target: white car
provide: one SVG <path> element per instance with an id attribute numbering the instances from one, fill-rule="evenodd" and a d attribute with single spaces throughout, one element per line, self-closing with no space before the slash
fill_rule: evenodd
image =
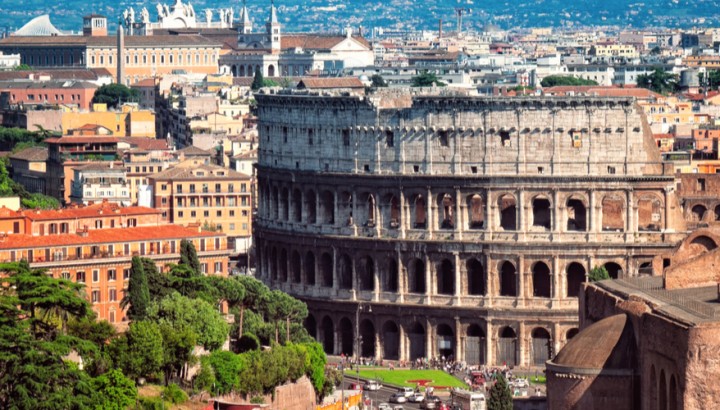
<path id="1" fill-rule="evenodd" d="M 377 381 L 373 380 L 369 380 L 364 383 L 363 388 L 364 390 L 369 391 L 376 391 L 381 389 L 382 385 Z"/>
<path id="2" fill-rule="evenodd" d="M 398 389 L 398 393 L 400 393 L 404 395 L 407 398 L 415 394 L 415 390 L 413 388 L 409 387 L 402 387 Z"/>
<path id="3" fill-rule="evenodd" d="M 414 393 L 412 396 L 408 397 L 408 401 L 411 402 L 416 403 L 420 403 L 424 401 L 425 399 L 425 395 L 422 393 L 417 392 L 419 393 Z"/>
<path id="4" fill-rule="evenodd" d="M 409 400 L 407 398 L 403 393 L 399 392 L 394 394 L 389 398 L 389 402 L 394 403 L 399 403 L 397 404 L 405 403 Z"/>
<path id="5" fill-rule="evenodd" d="M 392 407 L 387 403 L 382 403 L 378 405 L 378 410 L 392 410 Z"/>
<path id="6" fill-rule="evenodd" d="M 527 388 L 529 387 L 529 383 L 527 379 L 521 378 L 519 378 L 514 380 L 514 387 L 519 388 Z"/>

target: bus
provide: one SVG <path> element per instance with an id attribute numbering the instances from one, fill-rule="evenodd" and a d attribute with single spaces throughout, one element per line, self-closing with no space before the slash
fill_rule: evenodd
<path id="1" fill-rule="evenodd" d="M 486 399 L 484 394 L 480 393 L 463 390 L 452 390 L 451 395 L 452 407 L 456 409 L 469 410 L 486 410 Z"/>

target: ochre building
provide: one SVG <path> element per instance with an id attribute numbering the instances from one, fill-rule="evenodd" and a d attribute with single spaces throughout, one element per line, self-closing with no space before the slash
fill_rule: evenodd
<path id="1" fill-rule="evenodd" d="M 613 277 L 623 278 L 662 269 L 663 259 L 656 256 L 671 249 L 685 233 L 685 224 L 675 193 L 675 177 L 663 164 L 641 110 L 630 98 L 566 97 L 489 98 L 411 94 L 406 90 L 362 97 L 303 94 L 258 94 L 259 136 L 258 167 L 259 208 L 254 228 L 259 276 L 272 287 L 283 289 L 309 303 L 307 327 L 329 353 L 352 355 L 358 352 L 365 357 L 409 360 L 421 357 L 449 357 L 472 364 L 542 366 L 578 331 L 578 294 L 590 268 L 604 265 Z"/>

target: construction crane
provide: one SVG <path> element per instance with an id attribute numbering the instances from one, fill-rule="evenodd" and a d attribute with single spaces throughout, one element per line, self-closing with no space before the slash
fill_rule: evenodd
<path id="1" fill-rule="evenodd" d="M 471 9 L 467 8 L 457 7 L 455 8 L 455 12 L 457 19 L 457 33 L 459 37 L 462 32 L 462 20 L 464 15 L 469 14 L 471 13 Z"/>

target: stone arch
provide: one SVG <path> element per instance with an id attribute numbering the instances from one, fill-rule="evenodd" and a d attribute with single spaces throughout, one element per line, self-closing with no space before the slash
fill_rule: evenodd
<path id="1" fill-rule="evenodd" d="M 237 77 L 238 75 L 238 68 L 237 66 L 233 64 L 231 67 L 231 73 L 233 77 Z"/>
<path id="2" fill-rule="evenodd" d="M 542 262 L 537 262 L 532 266 L 533 296 L 537 297 L 550 298 L 551 296 L 551 274 L 550 269 L 546 263 Z"/>
<path id="3" fill-rule="evenodd" d="M 468 365 L 478 365 L 486 363 L 486 346 L 485 333 L 481 326 L 476 324 L 472 324 L 467 327 L 466 333 L 465 354 L 465 360 Z"/>
<path id="4" fill-rule="evenodd" d="M 445 324 L 440 324 L 436 326 L 437 346 L 437 352 L 438 356 L 444 356 L 446 359 L 451 358 L 455 359 L 455 339 L 454 332 L 452 326 Z"/>
<path id="5" fill-rule="evenodd" d="M 302 222 L 302 192 L 298 189 L 294 189 L 292 193 L 292 220 L 296 222 Z"/>
<path id="6" fill-rule="evenodd" d="M 451 194 L 445 193 L 440 193 L 437 198 L 438 213 L 439 213 L 437 220 L 437 229 L 454 229 L 456 225 L 455 204 L 455 199 Z"/>
<path id="7" fill-rule="evenodd" d="M 427 229 L 427 202 L 423 196 L 424 195 L 416 195 L 412 197 L 412 207 L 411 207 L 413 219 L 413 228 L 418 229 Z"/>
<path id="8" fill-rule="evenodd" d="M 382 327 L 382 335 L 383 357 L 384 359 L 393 360 L 398 360 L 400 357 L 400 337 L 399 328 L 395 322 L 391 321 L 386 321 Z"/>
<path id="9" fill-rule="evenodd" d="M 358 277 L 358 282 L 359 290 L 368 291 L 374 290 L 375 273 L 375 269 L 374 260 L 369 256 L 364 256 L 358 261 L 358 265 L 356 267 L 356 274 Z"/>
<path id="10" fill-rule="evenodd" d="M 602 210 L 602 230 L 605 231 L 618 231 L 616 232 L 624 231 L 625 227 L 624 211 L 625 207 L 625 202 L 621 197 L 614 195 L 606 195 L 601 202 Z"/>
<path id="11" fill-rule="evenodd" d="M 313 339 L 317 339 L 318 338 L 317 331 L 317 324 L 314 315 L 310 314 L 309 313 L 304 322 L 304 326 L 308 333 Z"/>
<path id="12" fill-rule="evenodd" d="M 582 283 L 585 283 L 586 271 L 585 267 L 581 264 L 577 262 L 573 262 L 568 265 L 566 273 L 567 291 L 566 297 L 578 297 L 580 292 L 582 288 Z"/>
<path id="13" fill-rule="evenodd" d="M 417 322 L 415 322 L 408 326 L 407 331 L 409 342 L 409 356 L 410 360 L 414 360 L 426 356 L 425 337 L 425 330 L 424 326 Z"/>
<path id="14" fill-rule="evenodd" d="M 271 63 L 268 67 L 268 77 L 275 77 L 276 71 L 275 66 L 272 64 Z"/>
<path id="15" fill-rule="evenodd" d="M 500 296 L 508 296 L 517 297 L 517 272 L 515 267 L 512 263 L 508 261 L 504 261 L 500 266 Z"/>
<path id="16" fill-rule="evenodd" d="M 660 231 L 662 228 L 663 204 L 661 199 L 653 195 L 647 195 L 639 198 L 637 202 L 638 210 L 638 230 L 645 231 Z"/>
<path id="17" fill-rule="evenodd" d="M 497 356 L 497 364 L 501 365 L 505 364 L 509 367 L 517 365 L 517 335 L 514 329 L 508 325 L 499 329 L 498 333 Z"/>
<path id="18" fill-rule="evenodd" d="M 390 256 L 387 260 L 385 273 L 384 290 L 387 292 L 398 292 L 399 288 L 398 265 L 397 260 Z"/>
<path id="19" fill-rule="evenodd" d="M 338 332 L 340 340 L 340 353 L 344 354 L 347 356 L 352 356 L 354 353 L 354 336 L 353 327 L 351 321 L 346 316 L 339 321 L 338 326 Z"/>
<path id="20" fill-rule="evenodd" d="M 316 263 L 314 254 L 312 251 L 308 251 L 305 258 L 305 278 L 306 284 L 311 285 L 309 286 L 314 286 L 316 281 L 316 269 L 315 265 Z"/>
<path id="21" fill-rule="evenodd" d="M 239 68 L 238 76 L 240 77 L 244 77 L 246 76 L 246 72 L 245 67 L 244 65 L 240 65 Z"/>
<path id="22" fill-rule="evenodd" d="M 413 293 L 417 293 L 422 294 L 426 293 L 427 289 L 426 279 L 425 264 L 420 258 L 415 258 L 410 261 L 408 273 L 408 292 Z"/>
<path id="23" fill-rule="evenodd" d="M 376 357 L 376 345 L 375 341 L 376 337 L 375 333 L 375 328 L 372 322 L 368 319 L 365 319 L 360 322 L 359 328 L 360 340 L 360 353 L 361 357 Z"/>
<path id="24" fill-rule="evenodd" d="M 283 206 L 282 215 L 284 221 L 290 221 L 290 200 L 289 196 L 290 196 L 288 189 L 284 187 L 281 192 L 281 202 Z"/>
<path id="25" fill-rule="evenodd" d="M 339 289 L 352 289 L 353 284 L 352 281 L 353 272 L 352 274 L 353 267 L 352 260 L 348 254 L 342 254 L 338 262 L 338 272 L 340 273 L 339 282 Z"/>
<path id="26" fill-rule="evenodd" d="M 334 286 L 333 269 L 333 265 L 332 256 L 326 252 L 322 254 L 320 260 L 320 268 L 322 280 L 322 285 L 326 287 L 332 288 Z"/>
<path id="27" fill-rule="evenodd" d="M 474 194 L 467 197 L 468 222 L 468 229 L 485 229 L 485 202 L 482 196 L 478 194 Z"/>
<path id="28" fill-rule="evenodd" d="M 533 198 L 531 202 L 532 208 L 532 227 L 548 230 L 552 230 L 552 205 L 549 199 L 542 195 L 540 195 Z"/>
<path id="29" fill-rule="evenodd" d="M 388 216 L 387 223 L 386 227 L 390 229 L 395 229 L 399 228 L 401 221 L 401 208 L 399 199 L 393 194 L 388 194 L 385 199 L 385 204 L 388 210 Z"/>
<path id="30" fill-rule="evenodd" d="M 500 228 L 507 231 L 513 231 L 517 230 L 517 205 L 516 198 L 510 194 L 503 194 L 498 199 L 498 208 L 500 211 Z"/>
<path id="31" fill-rule="evenodd" d="M 292 277 L 292 281 L 295 283 L 302 283 L 302 272 L 301 270 L 302 262 L 300 254 L 297 250 L 294 250 L 291 255 L 290 266 L 291 273 Z"/>
<path id="32" fill-rule="evenodd" d="M 575 337 L 579 332 L 579 329 L 577 328 L 572 328 L 566 331 L 566 340 L 568 341 Z"/>
<path id="33" fill-rule="evenodd" d="M 541 327 L 534 328 L 531 333 L 532 343 L 531 342 L 532 351 L 533 365 L 538 366 L 544 366 L 546 361 L 550 359 L 552 355 L 552 345 L 549 331 Z"/>
<path id="34" fill-rule="evenodd" d="M 707 210 L 707 209 L 704 205 L 700 204 L 695 204 L 691 209 L 691 220 L 697 222 L 703 221 L 705 217 Z"/>
<path id="35" fill-rule="evenodd" d="M 366 204 L 366 221 L 365 226 L 374 226 L 376 222 L 376 203 L 375 198 L 373 194 L 368 194 Z"/>
<path id="36" fill-rule="evenodd" d="M 658 387 L 658 410 L 667 410 L 668 401 L 667 398 L 667 382 L 666 375 L 663 368 L 660 372 Z"/>
<path id="37" fill-rule="evenodd" d="M 280 258 L 278 262 L 279 274 L 279 282 L 288 282 L 288 274 L 287 269 L 288 263 L 287 250 L 283 247 L 280 252 Z"/>
<path id="38" fill-rule="evenodd" d="M 623 271 L 622 266 L 617 263 L 613 262 L 608 262 L 603 265 L 612 279 L 617 279 L 622 276 Z"/>
<path id="39" fill-rule="evenodd" d="M 446 295 L 453 295 L 455 291 L 455 271 L 453 263 L 447 259 L 443 259 L 436 267 L 436 274 L 437 294 Z"/>
<path id="40" fill-rule="evenodd" d="M 587 230 L 587 211 L 585 203 L 580 199 L 570 197 L 566 202 L 567 214 L 567 231 L 578 231 L 583 232 Z"/>
<path id="41" fill-rule="evenodd" d="M 306 212 L 305 210 L 306 218 L 306 223 L 313 224 L 317 223 L 317 213 L 316 215 L 317 207 L 317 201 L 316 194 L 314 190 L 309 190 L 305 196 L 305 204 Z"/>
<path id="42" fill-rule="evenodd" d="M 332 192 L 326 190 L 321 193 L 320 198 L 320 209 L 321 223 L 325 224 L 334 225 L 335 221 L 335 217 L 334 213 L 335 203 L 334 205 L 335 200 L 334 196 Z"/>
<path id="43" fill-rule="evenodd" d="M 335 338 L 335 332 L 334 325 L 332 320 L 329 316 L 325 316 L 321 322 L 320 327 L 321 342 L 323 346 L 324 351 L 328 354 L 334 354 Z"/>
<path id="44" fill-rule="evenodd" d="M 466 262 L 467 282 L 467 291 L 468 295 L 486 295 L 486 275 L 485 270 L 481 262 L 475 258 L 471 258 Z"/>
<path id="45" fill-rule="evenodd" d="M 670 377 L 668 393 L 668 410 L 678 410 L 678 392 L 676 376 L 673 373 Z"/>
<path id="46" fill-rule="evenodd" d="M 694 238 L 690 242 L 690 248 L 692 248 L 694 256 L 698 256 L 705 253 L 712 251 L 718 247 L 714 240 L 707 236 L 700 235 Z"/>

